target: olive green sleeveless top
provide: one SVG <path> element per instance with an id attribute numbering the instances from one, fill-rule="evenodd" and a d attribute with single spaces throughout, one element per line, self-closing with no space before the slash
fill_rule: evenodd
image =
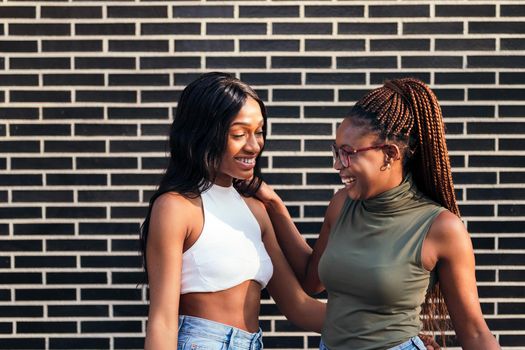
<path id="1" fill-rule="evenodd" d="M 425 196 L 417 190 L 409 174 L 400 185 L 371 199 L 354 201 L 348 198 L 344 204 L 337 222 L 331 231 L 326 249 L 319 263 L 319 276 L 328 293 L 327 314 L 321 337 L 329 350 L 358 350 L 387 349 L 404 342 L 419 333 L 421 324 L 419 316 L 427 289 L 431 283 L 431 273 L 424 269 L 421 260 L 421 250 L 424 239 L 435 217 L 445 209 Z"/>

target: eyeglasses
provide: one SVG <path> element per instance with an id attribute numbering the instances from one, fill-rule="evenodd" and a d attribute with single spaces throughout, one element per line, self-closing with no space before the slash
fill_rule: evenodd
<path id="1" fill-rule="evenodd" d="M 333 155 L 334 163 L 339 159 L 341 163 L 345 168 L 349 166 L 351 160 L 353 161 L 358 153 L 374 149 L 379 149 L 383 148 L 387 146 L 386 144 L 377 145 L 358 149 L 352 149 L 347 146 L 343 146 L 339 149 L 334 142 L 331 146 Z"/>

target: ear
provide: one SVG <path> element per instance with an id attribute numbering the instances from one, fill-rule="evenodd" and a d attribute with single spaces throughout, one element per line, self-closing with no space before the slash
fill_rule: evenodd
<path id="1" fill-rule="evenodd" d="M 389 144 L 382 150 L 389 159 L 397 160 L 401 159 L 401 152 L 399 148 L 396 144 Z"/>

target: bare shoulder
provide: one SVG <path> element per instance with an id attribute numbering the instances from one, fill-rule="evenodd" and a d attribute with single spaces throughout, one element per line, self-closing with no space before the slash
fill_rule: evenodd
<path id="1" fill-rule="evenodd" d="M 253 197 L 245 197 L 241 196 L 245 201 L 249 208 L 252 212 L 261 225 L 266 222 L 269 218 L 268 214 L 265 207 L 263 203 L 257 199 Z"/>
<path id="2" fill-rule="evenodd" d="M 325 221 L 328 221 L 328 223 L 334 223 L 337 218 L 348 196 L 346 189 L 343 188 L 337 191 L 332 198 L 328 206 L 325 217 Z"/>
<path id="3" fill-rule="evenodd" d="M 155 201 L 152 208 L 150 223 L 150 226 L 152 233 L 157 232 L 179 234 L 183 234 L 185 238 L 191 230 L 196 215 L 201 215 L 201 203 L 200 197 L 193 198 L 189 198 L 175 192 L 166 192 L 158 197 Z"/>
<path id="4" fill-rule="evenodd" d="M 472 245 L 470 237 L 465 226 L 459 217 L 447 210 L 445 210 L 438 215 L 430 227 L 427 237 L 435 244 L 438 249 L 438 256 L 445 258 L 452 254 L 455 254 L 472 250 Z"/>

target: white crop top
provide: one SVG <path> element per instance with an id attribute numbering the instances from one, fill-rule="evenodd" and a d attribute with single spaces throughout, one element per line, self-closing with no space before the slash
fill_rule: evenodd
<path id="1" fill-rule="evenodd" d="M 237 285 L 247 280 L 255 280 L 264 288 L 272 276 L 273 266 L 262 241 L 260 225 L 243 199 L 233 186 L 227 187 L 215 185 L 201 194 L 204 217 L 204 223 L 202 231 L 198 239 L 188 250 L 183 253 L 182 266 L 181 294 L 196 292 L 214 292 L 224 290 Z"/>

